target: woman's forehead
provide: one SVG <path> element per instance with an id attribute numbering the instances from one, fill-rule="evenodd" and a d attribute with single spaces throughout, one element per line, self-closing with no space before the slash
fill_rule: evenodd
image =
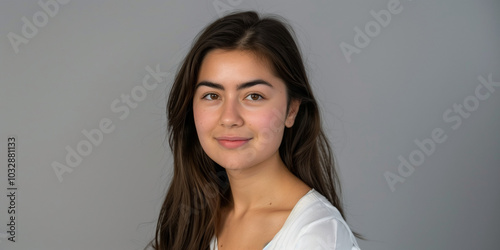
<path id="1" fill-rule="evenodd" d="M 256 54 L 255 52 L 246 50 L 227 50 L 218 49 L 209 51 L 202 62 L 198 76 L 197 83 L 203 81 L 216 82 L 220 84 L 238 84 L 259 79 L 272 82 L 279 81 L 281 80 L 276 75 L 268 60 L 264 57 Z"/>

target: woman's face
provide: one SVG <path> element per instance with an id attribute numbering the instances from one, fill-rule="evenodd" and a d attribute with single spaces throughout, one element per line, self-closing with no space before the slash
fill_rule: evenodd
<path id="1" fill-rule="evenodd" d="M 263 166 L 279 157 L 278 150 L 283 137 L 284 127 L 292 127 L 299 105 L 298 101 L 291 101 L 289 115 L 286 117 L 287 101 L 287 92 L 285 84 L 281 79 L 274 75 L 269 64 L 263 59 L 248 51 L 216 49 L 208 53 L 202 62 L 196 86 L 193 102 L 194 119 L 197 132 L 201 145 L 208 156 L 227 170 L 251 168 L 258 165 Z"/>

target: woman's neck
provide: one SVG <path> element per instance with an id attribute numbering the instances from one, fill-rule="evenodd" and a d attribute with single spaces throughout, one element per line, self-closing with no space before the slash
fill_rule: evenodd
<path id="1" fill-rule="evenodd" d="M 274 205 L 280 207 L 293 207 L 297 199 L 288 199 L 295 196 L 301 197 L 311 189 L 304 183 L 289 171 L 281 159 L 278 152 L 272 157 L 266 161 L 250 168 L 237 170 L 228 170 L 227 172 L 231 188 L 232 196 L 232 206 L 230 208 L 235 215 L 243 215 L 249 211 L 262 208 L 272 208 L 269 206 Z M 294 201 L 291 204 L 290 200 Z"/>

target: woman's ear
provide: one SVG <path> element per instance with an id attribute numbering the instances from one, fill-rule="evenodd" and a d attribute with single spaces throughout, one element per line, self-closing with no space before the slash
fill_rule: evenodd
<path id="1" fill-rule="evenodd" d="M 300 104 L 301 103 L 300 100 L 294 99 L 293 101 L 292 99 L 289 107 L 289 111 L 287 117 L 285 121 L 285 125 L 287 128 L 291 128 L 293 126 L 295 119 L 296 116 L 299 110 Z"/>

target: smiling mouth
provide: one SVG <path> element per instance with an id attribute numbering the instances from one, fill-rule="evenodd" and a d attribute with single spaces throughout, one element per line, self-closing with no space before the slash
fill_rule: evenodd
<path id="1" fill-rule="evenodd" d="M 250 138 L 217 138 L 218 143 L 222 146 L 229 149 L 234 149 L 240 147 L 244 145 L 249 141 L 252 139 Z"/>

